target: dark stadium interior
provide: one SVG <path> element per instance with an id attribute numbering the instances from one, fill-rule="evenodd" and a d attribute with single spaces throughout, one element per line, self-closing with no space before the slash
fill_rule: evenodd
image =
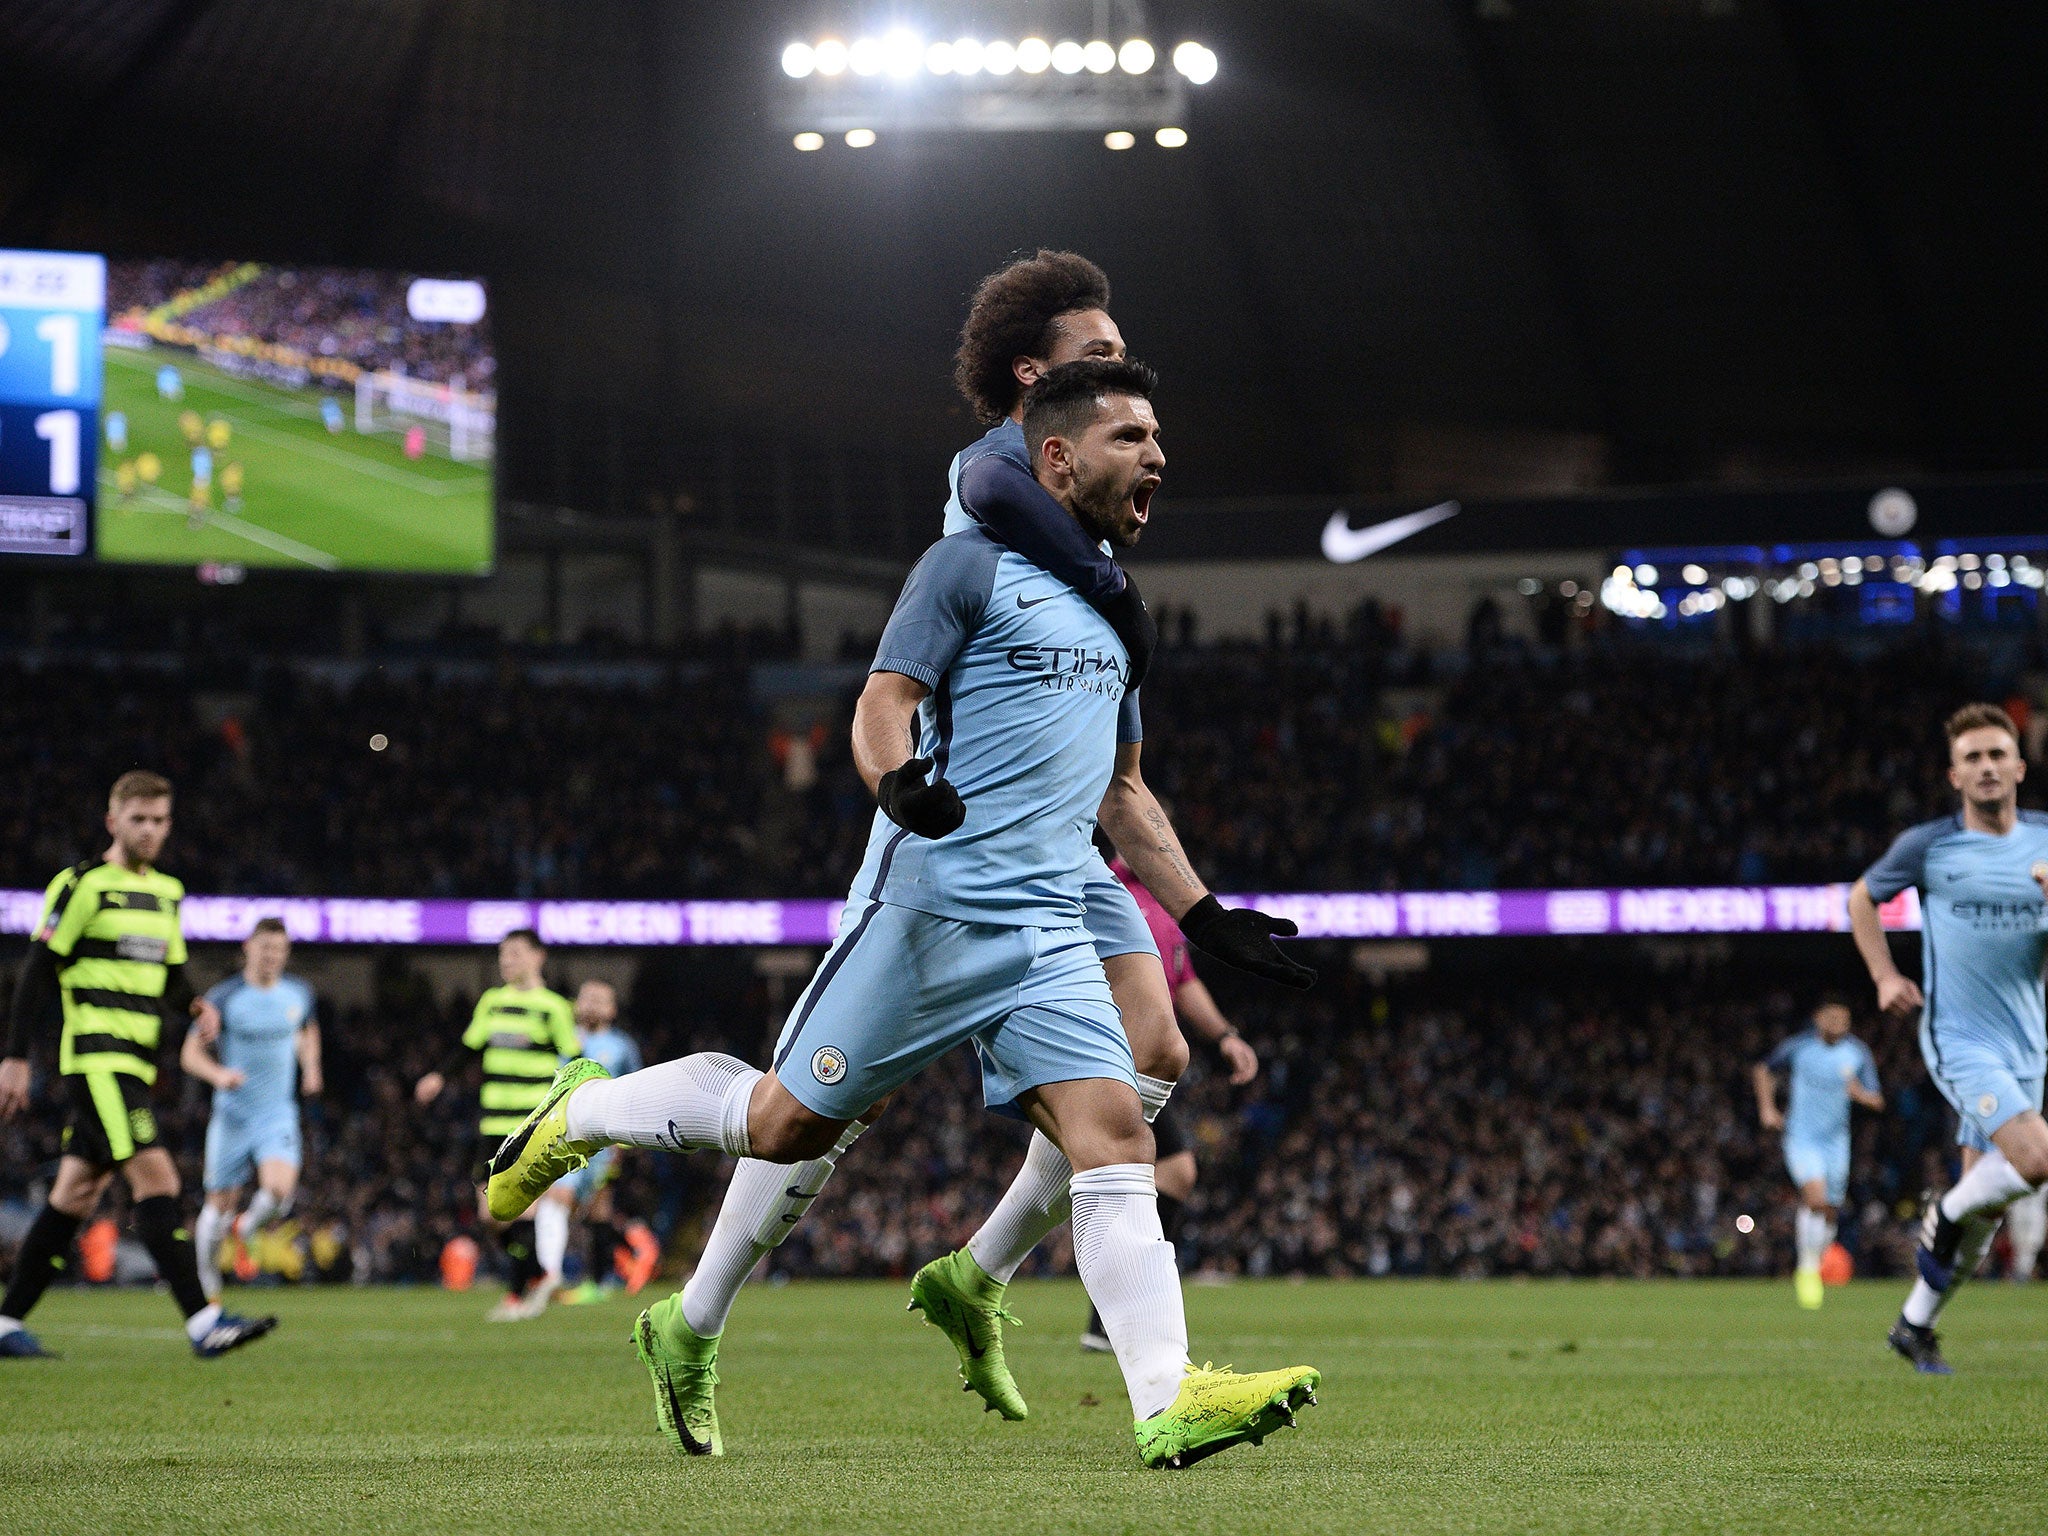
<path id="1" fill-rule="evenodd" d="M 1399 4 L 1376 0 L 1158 6 L 1161 29 L 1228 36 L 1232 65 L 1195 105 L 1198 156 L 1078 154 L 1060 134 L 885 138 L 863 157 L 796 155 L 763 118 L 759 78 L 799 11 L 614 0 L 578 6 L 168 0 L 6 1 L 0 17 L 0 244 L 490 273 L 501 299 L 507 498 L 615 514 L 681 504 L 731 530 L 777 508 L 776 475 L 799 475 L 791 533 L 817 543 L 911 554 L 924 540 L 889 509 L 967 434 L 945 379 L 958 305 L 999 251 L 1070 244 L 1104 263 L 1126 335 L 1169 381 L 1178 496 L 1464 494 L 2038 470 L 2048 445 L 2048 310 L 2007 300 L 2036 279 L 2035 211 L 2048 201 L 2037 108 L 2048 45 L 2026 8 L 1701 3 Z"/>

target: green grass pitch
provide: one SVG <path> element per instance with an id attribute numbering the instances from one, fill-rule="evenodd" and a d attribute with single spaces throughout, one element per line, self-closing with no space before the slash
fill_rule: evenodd
<path id="1" fill-rule="evenodd" d="M 1958 1299 L 1950 1335 L 1956 1378 L 1917 1378 L 1881 1344 L 1901 1288 L 1880 1282 L 1835 1291 L 1819 1315 L 1799 1312 L 1786 1285 L 1741 1283 L 1256 1283 L 1187 1292 L 1195 1355 L 1250 1368 L 1306 1361 L 1326 1373 L 1320 1406 L 1261 1448 L 1239 1447 L 1177 1475 L 1138 1467 L 1116 1366 L 1074 1347 L 1083 1298 L 1072 1281 L 1017 1285 L 1011 1360 L 1034 1410 L 1029 1423 L 1002 1424 L 957 1389 L 945 1340 L 904 1312 L 902 1284 L 826 1283 L 750 1288 L 736 1308 L 721 1360 L 724 1460 L 679 1461 L 656 1438 L 650 1387 L 626 1340 L 638 1304 L 621 1299 L 512 1326 L 482 1321 L 492 1295 L 376 1290 L 232 1293 L 236 1306 L 270 1306 L 284 1319 L 278 1335 L 218 1363 L 192 1360 L 164 1296 L 53 1292 L 34 1321 L 63 1361 L 0 1363 L 0 1505 L 18 1531 L 587 1531 L 1064 1533 L 1068 1532 L 1989 1531 L 2035 1528 L 2048 1499 L 2039 1423 L 2048 1395 L 2048 1290 L 1979 1283 Z"/>
<path id="2" fill-rule="evenodd" d="M 353 429 L 353 398 L 337 396 L 350 426 L 330 435 L 319 418 L 319 395 L 225 374 L 187 352 L 159 348 L 140 353 L 107 346 L 102 415 L 120 410 L 128 420 L 128 444 L 119 455 L 100 443 L 97 508 L 99 557 L 111 561 L 192 565 L 212 561 L 287 568 L 485 573 L 494 561 L 494 507 L 489 465 L 456 462 L 432 452 L 410 461 L 395 438 L 359 436 Z M 190 526 L 191 447 L 178 423 L 187 410 L 229 422 L 230 446 L 216 452 L 213 504 L 200 527 Z M 138 482 L 124 495 L 117 480 L 118 464 L 138 461 L 145 452 L 156 454 L 163 467 L 154 486 Z M 222 468 L 231 461 L 243 466 L 242 506 L 229 510 L 221 489 Z M 161 400 L 154 380 L 165 362 L 180 369 L 183 399 Z"/>

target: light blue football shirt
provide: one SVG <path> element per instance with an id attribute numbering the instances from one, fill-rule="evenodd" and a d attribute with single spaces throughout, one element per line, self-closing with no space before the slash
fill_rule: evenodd
<path id="1" fill-rule="evenodd" d="M 918 709 L 919 754 L 935 759 L 934 776 L 951 780 L 965 802 L 963 826 L 935 841 L 910 834 L 877 811 L 854 893 L 943 917 L 1029 928 L 1079 925 L 1095 817 L 1112 774 L 1117 744 L 1142 738 L 1137 698 L 1124 688 L 1129 658 L 1110 626 L 1077 593 L 976 528 L 940 539 L 919 561 L 898 599 L 871 669 L 908 675 L 933 690 Z"/>
<path id="2" fill-rule="evenodd" d="M 1765 1059 L 1769 1068 L 1788 1077 L 1788 1098 L 1784 1134 L 1786 1142 L 1825 1144 L 1848 1137 L 1852 1104 L 1844 1081 L 1852 1075 L 1869 1093 L 1879 1092 L 1879 1079 L 1872 1054 L 1864 1043 L 1851 1034 L 1831 1044 L 1823 1040 L 1817 1029 L 1810 1028 L 1785 1040 Z"/>
<path id="3" fill-rule="evenodd" d="M 214 1049 L 221 1064 L 245 1073 L 243 1085 L 233 1090 L 215 1090 L 214 1113 L 245 1121 L 278 1111 L 294 1113 L 297 1082 L 296 1039 L 299 1028 L 315 1020 L 315 993 L 307 983 L 287 973 L 269 988 L 255 987 L 238 972 L 212 987 L 206 996 L 221 1012 L 222 1028 Z"/>
<path id="4" fill-rule="evenodd" d="M 614 1027 L 599 1031 L 579 1031 L 581 1052 L 584 1057 L 599 1062 L 612 1077 L 616 1078 L 641 1069 L 643 1065 L 642 1053 L 634 1040 Z"/>
<path id="5" fill-rule="evenodd" d="M 2048 958 L 2047 911 L 2032 869 L 2048 860 L 2048 816 L 2023 810 L 2013 830 L 2002 837 L 1965 828 L 1960 813 L 1916 826 L 1901 835 L 1863 877 L 1870 894 L 1882 903 L 1911 885 L 1920 888 L 1922 905 L 1923 991 L 1927 1000 L 1923 1028 L 1937 1045 L 1953 1041 L 1991 1051 L 2019 1079 L 2041 1078 L 2048 1055 L 2048 1018 L 2044 1018 L 2044 958 Z"/>

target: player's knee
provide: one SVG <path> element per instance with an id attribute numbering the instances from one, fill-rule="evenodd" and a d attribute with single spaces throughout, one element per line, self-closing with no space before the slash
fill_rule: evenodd
<path id="1" fill-rule="evenodd" d="M 785 1094 L 763 1103 L 757 1102 L 749 1114 L 748 1139 L 751 1155 L 762 1160 L 779 1163 L 797 1162 L 825 1155 L 835 1145 L 846 1122 L 821 1117 Z"/>
<path id="2" fill-rule="evenodd" d="M 1144 1035 L 1142 1049 L 1134 1044 L 1134 1066 L 1143 1075 L 1170 1082 L 1177 1082 L 1186 1072 L 1190 1059 L 1190 1048 L 1171 1015 L 1167 1013 L 1161 1018 L 1151 1021 Z"/>

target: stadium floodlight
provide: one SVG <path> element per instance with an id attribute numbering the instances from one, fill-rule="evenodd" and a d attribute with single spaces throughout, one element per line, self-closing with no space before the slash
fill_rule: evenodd
<path id="1" fill-rule="evenodd" d="M 855 128 L 845 133 L 844 140 L 848 147 L 856 149 L 864 149 L 875 144 L 877 136 L 874 130 L 865 128 Z"/>
<path id="2" fill-rule="evenodd" d="M 927 70 L 934 76 L 945 76 L 954 72 L 953 43 L 940 41 L 930 44 L 926 51 L 925 62 Z"/>
<path id="3" fill-rule="evenodd" d="M 884 36 L 881 47 L 886 71 L 891 78 L 901 80 L 910 78 L 917 73 L 923 61 L 923 40 L 914 32 L 906 28 L 895 28 Z"/>
<path id="4" fill-rule="evenodd" d="M 1134 134 L 1126 130 L 1113 130 L 1106 134 L 1104 139 L 1105 147 L 1113 151 L 1129 150 L 1135 146 L 1136 138 Z"/>
<path id="5" fill-rule="evenodd" d="M 1017 50 L 1013 44 L 1001 39 L 988 44 L 984 50 L 983 59 L 983 68 L 991 76 L 1007 76 L 1016 70 L 1018 62 Z"/>
<path id="6" fill-rule="evenodd" d="M 1174 126 L 1166 126 L 1158 129 L 1155 134 L 1155 142 L 1162 148 L 1173 149 L 1184 147 L 1188 142 L 1188 134 L 1184 129 Z"/>
<path id="7" fill-rule="evenodd" d="M 785 74 L 794 79 L 802 79 L 813 73 L 816 64 L 814 49 L 809 45 L 801 41 L 788 44 L 782 55 L 782 66 Z"/>
<path id="8" fill-rule="evenodd" d="M 849 52 L 845 44 L 834 38 L 827 38 L 820 41 L 813 51 L 813 61 L 816 74 L 829 78 L 838 77 L 848 68 Z"/>
<path id="9" fill-rule="evenodd" d="M 952 44 L 952 64 L 955 73 L 962 76 L 972 76 L 978 74 L 983 67 L 984 47 L 977 39 L 970 37 L 961 37 Z"/>
<path id="10" fill-rule="evenodd" d="M 1214 52 L 1199 43 L 1188 41 L 1180 44 L 1173 50 L 1172 61 L 1174 69 L 1193 84 L 1202 85 L 1214 79 L 1218 69 L 1218 58 Z"/>
<path id="11" fill-rule="evenodd" d="M 1064 75 L 1075 75 L 1084 68 L 1085 52 L 1081 44 L 1068 38 L 1057 43 L 1051 51 L 1051 62 L 1054 69 Z"/>
<path id="12" fill-rule="evenodd" d="M 1083 62 L 1088 71 L 1095 74 L 1106 74 L 1116 67 L 1116 49 L 1106 41 L 1098 39 L 1088 42 L 1083 51 Z"/>
<path id="13" fill-rule="evenodd" d="M 1041 74 L 1051 65 L 1052 49 L 1043 39 L 1029 36 L 1018 43 L 1016 52 L 1017 66 L 1024 73 L 1034 75 Z"/>
<path id="14" fill-rule="evenodd" d="M 1125 42 L 1118 52 L 1117 58 L 1119 66 L 1126 74 L 1142 75 L 1152 68 L 1156 58 L 1155 50 L 1149 42 L 1140 38 L 1133 38 Z"/>
<path id="15" fill-rule="evenodd" d="M 849 66 L 857 76 L 870 77 L 881 72 L 884 62 L 883 48 L 880 40 L 872 37 L 859 37 L 848 49 Z"/>
<path id="16" fill-rule="evenodd" d="M 794 148 L 801 152 L 814 152 L 822 149 L 825 142 L 823 135 L 814 131 L 805 131 L 795 135 L 793 141 Z"/>

